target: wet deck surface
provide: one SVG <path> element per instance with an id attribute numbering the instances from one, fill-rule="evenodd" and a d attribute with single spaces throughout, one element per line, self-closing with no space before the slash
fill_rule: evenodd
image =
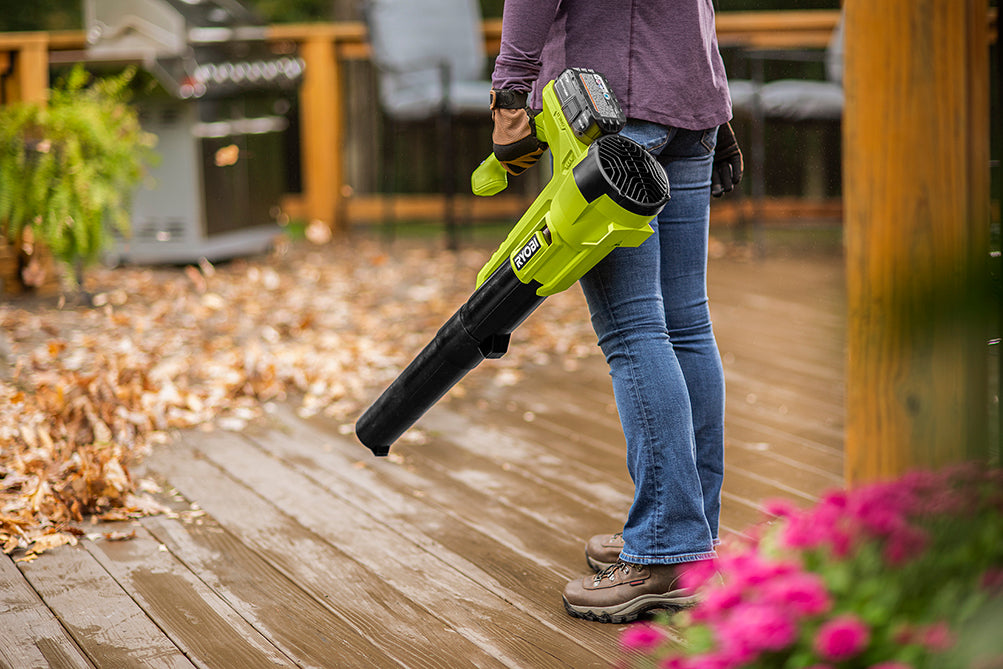
<path id="1" fill-rule="evenodd" d="M 145 467 L 164 484 L 163 499 L 180 512 L 115 526 L 94 527 L 91 537 L 20 564 L 0 556 L 0 664 L 12 667 L 442 667 L 606 667 L 618 660 L 617 639 L 623 628 L 568 618 L 559 601 L 566 580 L 584 574 L 583 543 L 590 534 L 619 530 L 632 496 L 605 363 L 593 356 L 571 372 L 557 366 L 534 368 L 513 386 L 470 381 L 469 393 L 434 408 L 421 422 L 430 436 L 426 444 L 396 445 L 391 458 L 377 460 L 336 425 L 302 418 L 279 405 L 266 422 L 242 432 L 192 432 L 153 453 Z M 712 310 L 728 381 L 727 462 L 722 523 L 725 536 L 759 521 L 758 507 L 766 498 L 785 497 L 804 504 L 842 482 L 844 305 L 841 258 L 825 255 L 752 261 L 715 260 L 709 270 Z M 112 531 L 134 537 L 125 542 L 104 537 Z"/>

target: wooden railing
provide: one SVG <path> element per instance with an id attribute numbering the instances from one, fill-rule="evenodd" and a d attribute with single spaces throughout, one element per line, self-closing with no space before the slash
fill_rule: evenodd
<path id="1" fill-rule="evenodd" d="M 345 86 L 344 67 L 347 61 L 369 59 L 366 28 L 360 21 L 331 23 L 274 25 L 269 28 L 269 40 L 296 42 L 306 63 L 306 78 L 300 92 L 302 194 L 288 197 L 285 203 L 293 215 L 325 221 L 340 229 L 352 215 L 364 216 L 381 208 L 378 198 L 356 196 L 345 183 L 344 149 L 346 136 Z M 49 65 L 51 61 L 85 60 L 85 41 L 82 31 L 50 32 L 0 33 L 0 103 L 16 100 L 43 100 L 49 85 Z M 839 11 L 813 10 L 720 13 L 717 18 L 719 42 L 725 47 L 781 48 L 821 48 L 826 45 L 839 16 Z M 398 205 L 408 209 L 412 215 L 437 214 L 442 208 L 441 198 L 413 196 L 399 199 Z M 511 208 L 515 214 L 524 203 L 521 199 L 473 199 L 467 204 L 474 215 Z M 502 22 L 494 18 L 483 23 L 485 42 L 489 53 L 498 53 Z"/>
<path id="2" fill-rule="evenodd" d="M 342 228 L 349 219 L 377 217 L 385 208 L 379 197 L 358 195 L 345 183 L 346 107 L 347 91 L 344 72 L 347 61 L 369 60 L 366 27 L 360 22 L 273 25 L 269 30 L 269 40 L 296 42 L 306 63 L 307 74 L 300 92 L 301 154 L 302 193 L 286 197 L 284 204 L 290 215 L 329 222 L 334 228 Z M 86 60 L 84 35 L 81 31 L 0 34 L 0 103 L 16 100 L 44 100 L 48 83 L 50 61 Z M 824 47 L 838 19 L 838 11 L 720 13 L 717 18 L 719 40 L 724 47 L 786 48 Z M 525 197 L 471 198 L 462 205 L 474 216 L 517 215 L 525 205 Z M 414 195 L 393 198 L 399 214 L 405 217 L 436 217 L 442 210 L 442 197 Z M 497 53 L 500 44 L 501 21 L 494 18 L 483 23 L 485 44 L 489 53 Z"/>

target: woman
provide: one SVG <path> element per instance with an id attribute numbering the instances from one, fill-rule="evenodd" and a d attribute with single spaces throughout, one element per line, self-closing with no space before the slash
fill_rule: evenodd
<path id="1" fill-rule="evenodd" d="M 621 134 L 635 140 L 652 153 L 668 173 L 672 197 L 653 225 L 654 234 L 638 248 L 619 248 L 610 254 L 580 280 L 599 342 L 610 367 L 614 393 L 625 437 L 628 469 L 635 486 L 635 497 L 621 532 L 591 538 L 586 545 L 587 562 L 598 572 L 570 582 L 564 592 L 564 605 L 572 616 L 617 623 L 632 620 L 648 609 L 690 604 L 695 595 L 679 585 L 680 564 L 715 557 L 723 466 L 724 377 L 710 319 L 706 288 L 706 267 L 710 196 L 730 191 L 742 176 L 742 157 L 729 124 L 731 106 L 724 67 L 717 47 L 712 0 L 505 0 L 501 48 L 493 73 L 492 107 L 494 152 L 512 174 L 522 173 L 543 151 L 532 131 L 526 108 L 539 109 L 541 88 L 568 66 L 591 68 L 607 76 L 629 120 Z"/>

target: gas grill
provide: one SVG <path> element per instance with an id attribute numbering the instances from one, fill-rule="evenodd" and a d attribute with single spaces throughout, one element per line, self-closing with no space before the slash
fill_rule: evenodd
<path id="1" fill-rule="evenodd" d="M 158 136 L 159 164 L 150 171 L 156 186 L 139 188 L 133 199 L 132 235 L 118 244 L 117 259 L 134 262 L 188 263 L 204 258 L 216 260 L 265 251 L 279 231 L 280 200 L 287 183 L 286 135 L 294 99 L 305 68 L 293 47 L 277 47 L 266 41 L 266 26 L 235 0 L 84 0 L 87 60 L 93 63 L 136 63 L 152 74 L 160 85 L 157 91 L 136 100 L 143 128 Z"/>

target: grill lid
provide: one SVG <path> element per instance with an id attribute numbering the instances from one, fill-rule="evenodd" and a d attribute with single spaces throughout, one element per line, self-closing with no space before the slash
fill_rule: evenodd
<path id="1" fill-rule="evenodd" d="M 266 41 L 266 28 L 263 21 L 235 0 L 85 0 L 84 9 L 88 57 L 95 60 L 119 60 L 140 62 L 173 95 L 180 98 L 223 97 L 255 91 L 290 90 L 298 86 L 303 74 L 303 62 L 291 48 L 280 52 Z"/>

